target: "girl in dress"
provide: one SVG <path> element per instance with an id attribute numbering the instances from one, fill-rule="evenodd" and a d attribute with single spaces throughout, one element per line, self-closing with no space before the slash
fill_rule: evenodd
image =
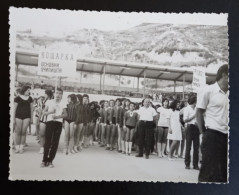
<path id="1" fill-rule="evenodd" d="M 168 159 L 171 160 L 175 160 L 173 156 L 174 153 L 177 147 L 182 139 L 182 135 L 181 128 L 180 118 L 179 113 L 180 115 L 179 106 L 179 102 L 176 100 L 175 100 L 170 104 L 170 108 L 172 109 L 171 115 L 170 113 L 169 125 L 169 129 L 168 140 L 171 141 L 170 148 L 169 156 Z"/>

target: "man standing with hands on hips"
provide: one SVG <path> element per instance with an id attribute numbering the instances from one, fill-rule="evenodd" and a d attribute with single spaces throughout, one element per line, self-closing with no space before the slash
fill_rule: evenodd
<path id="1" fill-rule="evenodd" d="M 197 104 L 196 117 L 197 123 L 200 131 L 203 135 L 201 148 L 202 154 L 202 164 L 198 178 L 199 182 L 221 182 L 226 183 L 228 178 L 227 176 L 228 158 L 228 114 L 229 109 L 228 86 L 228 65 L 226 64 L 221 66 L 218 70 L 215 84 L 208 86 L 198 98 Z"/>

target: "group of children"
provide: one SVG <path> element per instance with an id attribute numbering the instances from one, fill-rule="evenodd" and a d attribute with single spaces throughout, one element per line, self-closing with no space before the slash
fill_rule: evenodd
<path id="1" fill-rule="evenodd" d="M 147 160 L 150 154 L 157 153 L 160 158 L 167 156 L 169 160 L 174 160 L 176 156 L 183 158 L 184 147 L 185 143 L 185 134 L 184 121 L 182 117 L 183 113 L 183 108 L 188 105 L 186 102 L 172 101 L 169 106 L 169 100 L 165 99 L 162 102 L 162 106 L 158 106 L 154 107 L 150 99 L 146 98 L 140 103 L 135 103 L 125 98 L 119 98 L 115 100 L 103 100 L 99 102 L 90 102 L 88 95 L 72 94 L 67 97 L 67 105 L 63 105 L 62 100 L 63 90 L 57 89 L 54 96 L 51 90 L 45 90 L 45 97 L 41 97 L 33 104 L 30 94 L 30 88 L 24 85 L 19 94 L 15 99 L 14 129 L 15 133 L 15 153 L 23 153 L 23 147 L 26 137 L 26 131 L 33 117 L 40 145 L 40 152 L 43 156 L 42 167 L 48 166 L 53 167 L 52 162 L 56 154 L 62 129 L 64 129 L 65 133 L 64 141 L 65 145 L 63 150 L 64 154 L 69 155 L 77 153 L 93 144 L 97 143 L 108 150 L 112 151 L 116 149 L 122 154 L 131 155 L 133 147 L 138 153 L 135 157 L 143 157 L 144 153 Z M 181 140 L 181 151 L 179 155 L 179 147 Z M 167 143 L 169 143 L 169 151 L 167 151 Z"/>

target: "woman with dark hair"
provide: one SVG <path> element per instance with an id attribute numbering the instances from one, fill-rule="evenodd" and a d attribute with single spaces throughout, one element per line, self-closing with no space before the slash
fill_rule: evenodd
<path id="1" fill-rule="evenodd" d="M 78 94 L 76 95 L 77 99 L 77 104 L 82 104 L 82 99 L 83 99 L 81 94 Z"/>
<path id="2" fill-rule="evenodd" d="M 121 132 L 121 130 L 123 126 L 123 115 L 122 117 L 123 112 L 123 108 L 121 106 L 122 103 L 120 99 L 118 98 L 117 97 L 114 109 L 114 113 L 116 120 L 116 124 L 115 129 L 116 127 L 116 133 L 115 137 L 117 137 L 117 140 L 118 152 L 121 152 L 122 151 L 121 142 L 122 137 Z M 113 136 L 112 139 L 114 139 Z M 114 143 L 114 142 L 115 141 L 111 142 Z"/>
<path id="3" fill-rule="evenodd" d="M 13 116 L 14 116 L 13 123 L 14 121 L 14 127 L 16 124 L 16 127 L 15 132 L 16 130 L 15 139 L 15 152 L 18 153 L 23 153 L 24 151 L 24 146 L 26 139 L 26 133 L 27 129 L 32 121 L 32 117 L 33 107 L 32 103 L 33 101 L 31 97 L 30 96 L 30 91 L 31 87 L 29 86 L 24 86 L 21 88 L 20 95 L 18 96 L 14 99 L 15 105 Z"/>
<path id="4" fill-rule="evenodd" d="M 108 101 L 104 101 L 104 105 L 103 103 L 102 108 L 100 111 L 101 123 L 101 147 L 104 147 L 106 144 L 106 130 L 107 124 L 109 127 L 109 122 L 107 118 L 108 114 L 107 115 L 107 111 L 109 108 L 109 103 Z"/>
<path id="5" fill-rule="evenodd" d="M 65 130 L 65 148 L 63 152 L 66 154 L 73 154 L 77 152 L 73 149 L 74 143 L 75 126 L 76 114 L 76 108 L 77 98 L 75 94 L 70 94 L 72 95 L 68 95 L 67 99 L 68 103 L 66 109 L 67 116 L 64 120 L 65 126 L 64 124 Z"/>
<path id="6" fill-rule="evenodd" d="M 166 146 L 168 133 L 169 121 L 171 111 L 169 108 L 169 100 L 167 99 L 163 99 L 162 103 L 163 105 L 157 109 L 157 111 L 159 114 L 159 118 L 157 126 L 157 142 L 158 156 L 161 157 L 166 157 L 166 155 L 164 153 Z"/>
<path id="7" fill-rule="evenodd" d="M 173 155 L 177 147 L 177 146 L 182 139 L 181 126 L 179 116 L 179 102 L 177 100 L 173 100 L 175 101 L 171 102 L 170 107 L 172 110 L 171 115 L 170 113 L 169 124 L 169 129 L 168 140 L 172 142 L 170 145 L 170 150 L 168 159 L 170 160 L 174 160 Z"/>
<path id="8" fill-rule="evenodd" d="M 53 92 L 50 90 L 45 90 L 45 92 L 44 101 L 42 98 L 38 103 L 39 120 L 39 133 L 40 145 L 40 149 L 39 153 L 42 154 L 43 154 L 44 150 L 45 138 L 45 132 L 46 128 L 47 116 L 42 116 L 43 111 L 44 111 L 46 106 L 45 106 L 48 101 L 52 99 L 53 99 Z"/>
<path id="9" fill-rule="evenodd" d="M 121 132 L 121 146 L 122 154 L 125 154 L 125 143 L 126 133 L 127 129 L 123 127 L 119 127 Z M 122 106 L 123 110 L 122 111 L 121 118 L 122 116 L 121 121 L 123 121 L 123 119 L 125 112 L 127 112 L 129 110 L 130 100 L 128 99 L 124 99 Z"/>
<path id="10" fill-rule="evenodd" d="M 100 141 L 100 119 L 101 119 L 100 115 L 100 111 L 101 107 L 97 104 L 95 106 L 95 110 L 96 110 L 98 114 L 98 118 L 97 118 L 94 131 L 93 138 L 95 142 Z"/>
<path id="11" fill-rule="evenodd" d="M 130 105 L 130 110 L 126 111 L 124 115 L 124 127 L 126 130 L 126 144 L 125 142 L 126 149 L 125 147 L 126 154 L 130 155 L 131 154 L 132 146 L 133 137 L 137 121 L 138 116 L 137 112 L 134 112 L 135 106 L 135 104 L 131 102 Z"/>
<path id="12" fill-rule="evenodd" d="M 94 136 L 95 138 L 95 135 L 96 123 L 98 119 L 100 116 L 100 115 L 96 108 L 97 108 L 97 106 L 95 102 L 91 102 L 89 105 L 90 109 L 90 114 L 89 119 L 90 117 L 89 129 L 89 133 L 88 131 L 89 138 L 88 142 L 90 142 L 87 144 L 93 144 L 93 140 L 94 140 L 96 139 L 92 137 Z"/>

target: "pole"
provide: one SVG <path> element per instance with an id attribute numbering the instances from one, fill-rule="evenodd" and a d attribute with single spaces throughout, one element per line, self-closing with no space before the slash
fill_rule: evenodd
<path id="1" fill-rule="evenodd" d="M 102 72 L 100 75 L 100 90 L 102 93 Z"/>
<path id="2" fill-rule="evenodd" d="M 183 74 L 183 101 L 185 98 L 185 74 Z"/>
<path id="3" fill-rule="evenodd" d="M 137 77 L 137 92 L 139 92 L 139 77 Z"/>
<path id="4" fill-rule="evenodd" d="M 119 76 L 119 80 L 118 87 L 120 88 L 121 76 L 120 74 Z"/>
<path id="5" fill-rule="evenodd" d="M 103 81 L 102 94 L 104 94 L 104 90 L 105 80 L 105 66 L 104 64 L 103 73 Z"/>
<path id="6" fill-rule="evenodd" d="M 145 99 L 145 91 L 146 83 L 145 80 L 146 82 L 145 76 L 146 78 L 146 71 L 144 69 L 144 89 L 143 96 Z"/>
<path id="7" fill-rule="evenodd" d="M 174 95 L 176 91 L 176 81 L 174 81 Z"/>

